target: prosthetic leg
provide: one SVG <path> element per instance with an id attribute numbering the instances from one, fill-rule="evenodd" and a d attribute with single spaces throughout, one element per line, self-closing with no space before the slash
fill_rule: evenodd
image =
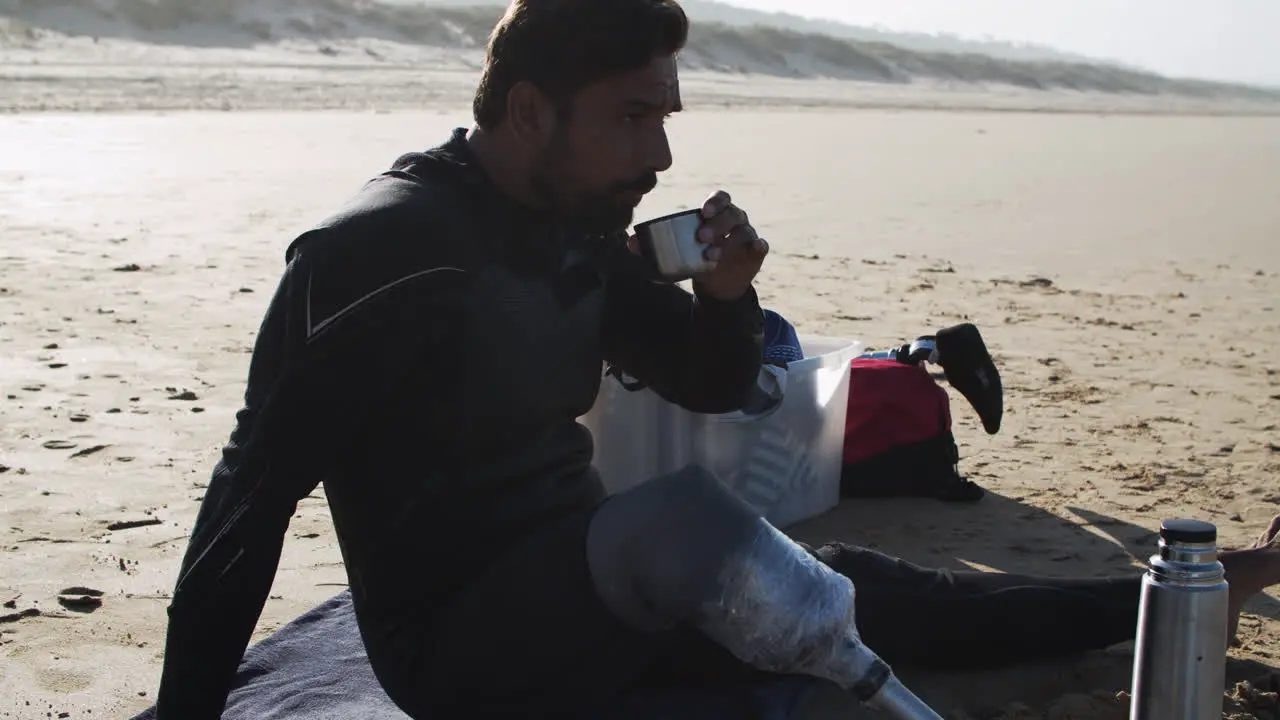
<path id="1" fill-rule="evenodd" d="M 655 630 L 689 622 L 746 664 L 768 672 L 825 678 L 853 694 L 858 700 L 905 720 L 942 720 L 896 678 L 888 665 L 863 644 L 854 621 L 854 583 L 819 561 L 804 548 L 778 531 L 705 471 L 692 467 L 655 479 L 612 498 L 598 510 L 588 537 L 588 558 L 599 595 L 616 615 L 635 627 Z"/>
<path id="2" fill-rule="evenodd" d="M 898 680 L 889 666 L 862 642 L 854 622 L 854 584 L 818 561 L 805 550 L 761 519 L 755 538 L 725 563 L 721 576 L 722 596 L 703 605 L 696 623 L 706 634 L 749 665 L 771 672 L 821 677 L 852 693 L 858 700 L 905 720 L 942 719 Z"/>

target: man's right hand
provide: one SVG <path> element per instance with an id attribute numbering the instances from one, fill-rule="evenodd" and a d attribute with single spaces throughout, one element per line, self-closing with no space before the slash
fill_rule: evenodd
<path id="1" fill-rule="evenodd" d="M 729 302 L 739 299 L 749 290 L 769 251 L 769 245 L 751 225 L 746 212 L 734 204 L 729 194 L 722 190 L 712 195 L 702 208 L 703 224 L 699 231 L 699 241 L 707 244 L 706 257 L 716 263 L 713 269 L 694 277 L 694 286 L 698 294 Z"/>

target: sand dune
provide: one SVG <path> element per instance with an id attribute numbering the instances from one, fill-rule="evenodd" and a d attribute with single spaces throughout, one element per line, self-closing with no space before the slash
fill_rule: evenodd
<path id="1" fill-rule="evenodd" d="M 0 45 L 38 50 L 58 47 L 60 38 L 83 37 L 202 48 L 308 47 L 323 57 L 341 56 L 351 42 L 366 41 L 440 51 L 435 58 L 448 68 L 471 66 L 502 9 L 498 6 L 453 7 L 389 4 L 368 0 L 278 0 L 254 3 L 244 0 L 3 0 L 0 12 L 10 20 L 0 35 Z M 902 85 L 924 82 L 952 84 L 1007 86 L 1038 91 L 1061 90 L 1118 94 L 1280 102 L 1280 91 L 1214 82 L 1178 79 L 1102 64 L 1050 60 L 1021 61 L 968 53 L 926 52 L 883 43 L 765 26 L 747 26 L 696 22 L 683 61 L 688 69 L 789 78 L 825 78 Z M 402 47 L 395 53 L 367 45 L 355 56 L 364 61 L 390 60 L 415 53 Z"/>
<path id="2" fill-rule="evenodd" d="M 714 23 L 736 27 L 765 26 L 812 34 L 818 34 L 873 43 L 885 43 L 912 50 L 986 55 L 995 58 L 1022 60 L 1047 60 L 1081 62 L 1097 62 L 1094 58 L 1034 43 L 991 39 L 976 39 L 943 32 L 926 33 L 894 30 L 882 27 L 857 25 L 833 20 L 800 16 L 787 12 L 757 10 L 720 0 L 681 0 L 681 5 L 696 24 Z M 384 3 L 396 5 L 426 5 L 438 7 L 483 7 L 496 5 L 500 0 L 379 0 Z"/>

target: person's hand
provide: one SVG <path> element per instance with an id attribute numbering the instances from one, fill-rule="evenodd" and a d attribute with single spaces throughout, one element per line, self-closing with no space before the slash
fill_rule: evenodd
<path id="1" fill-rule="evenodd" d="M 769 249 L 768 243 L 760 237 L 750 224 L 747 214 L 733 203 L 729 194 L 722 190 L 713 194 L 705 203 L 702 209 L 703 223 L 698 232 L 698 240 L 706 244 L 705 258 L 716 263 L 714 268 L 693 278 L 695 289 L 700 293 L 719 300 L 730 301 L 738 299 L 747 292 L 760 269 Z"/>

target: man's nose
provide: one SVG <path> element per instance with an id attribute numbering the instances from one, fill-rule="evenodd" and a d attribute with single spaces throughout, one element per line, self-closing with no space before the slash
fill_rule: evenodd
<path id="1" fill-rule="evenodd" d="M 646 145 L 645 165 L 656 172 L 664 172 L 671 167 L 673 160 L 669 140 L 664 128 L 657 128 Z"/>

